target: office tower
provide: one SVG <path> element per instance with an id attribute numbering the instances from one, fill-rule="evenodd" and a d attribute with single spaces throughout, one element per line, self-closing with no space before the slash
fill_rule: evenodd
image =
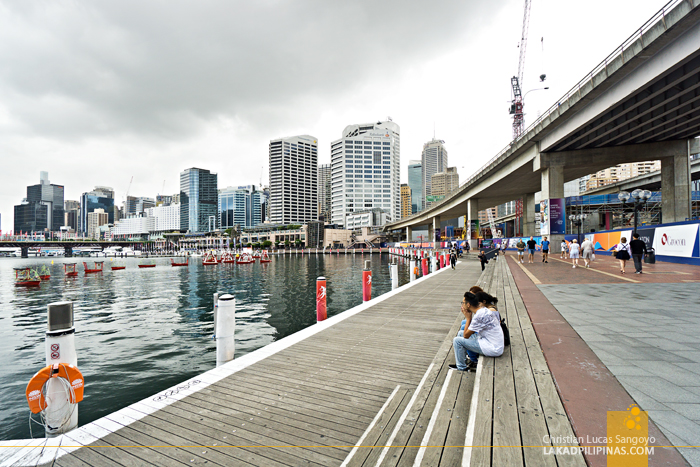
<path id="1" fill-rule="evenodd" d="M 422 168 L 423 196 L 423 204 L 424 208 L 428 208 L 434 203 L 431 201 L 432 191 L 432 176 L 436 173 L 442 172 L 447 169 L 448 159 L 448 155 L 444 145 L 444 141 L 434 139 L 424 144 L 421 159 Z"/>
<path id="2" fill-rule="evenodd" d="M 304 224 L 318 219 L 318 171 L 317 138 L 306 135 L 271 140 L 269 146 L 270 209 L 270 221 L 275 224 Z"/>
<path id="3" fill-rule="evenodd" d="M 87 214 L 87 238 L 99 239 L 100 227 L 109 223 L 109 213 L 105 212 L 105 210 L 101 208 L 97 208 Z"/>
<path id="4" fill-rule="evenodd" d="M 207 170 L 196 168 L 189 168 L 180 173 L 180 230 L 187 232 L 208 232 L 217 229 L 218 207 L 218 175 Z"/>
<path id="5" fill-rule="evenodd" d="M 329 223 L 331 219 L 331 164 L 321 164 L 318 168 L 318 208 L 319 220 L 322 220 Z"/>
<path id="6" fill-rule="evenodd" d="M 26 192 L 27 194 L 25 201 L 20 205 L 15 206 L 15 231 L 43 231 L 47 229 L 50 231 L 59 231 L 64 221 L 64 187 L 60 185 L 51 184 L 48 178 L 48 172 L 42 171 L 40 174 L 40 183 L 37 185 L 27 186 Z"/>
<path id="7" fill-rule="evenodd" d="M 88 233 L 88 214 L 98 209 L 102 209 L 108 216 L 108 224 L 114 224 L 114 190 L 109 187 L 96 186 L 93 191 L 82 194 L 80 200 L 80 214 L 78 220 L 78 231 L 85 237 Z"/>
<path id="8" fill-rule="evenodd" d="M 141 197 L 127 196 L 124 207 L 124 217 L 138 216 L 142 216 L 145 212 L 148 209 L 156 206 L 156 201 L 151 198 Z"/>
<path id="9" fill-rule="evenodd" d="M 401 196 L 401 217 L 404 218 L 410 216 L 412 213 L 412 207 L 411 190 L 408 184 L 401 184 L 400 188 Z"/>
<path id="10" fill-rule="evenodd" d="M 234 228 L 237 224 L 241 230 L 254 227 L 260 224 L 264 221 L 264 209 L 265 197 L 263 192 L 259 190 L 253 185 L 248 186 L 230 187 L 220 190 L 218 194 L 219 218 L 221 229 Z"/>
<path id="11" fill-rule="evenodd" d="M 438 172 L 432 176 L 431 186 L 432 196 L 434 196 L 437 202 L 459 187 L 459 176 L 456 167 L 450 167 L 443 172 Z"/>
<path id="12" fill-rule="evenodd" d="M 412 206 L 412 213 L 414 214 L 424 210 L 423 196 L 422 167 L 421 161 L 413 160 L 409 162 L 408 169 L 408 185 L 411 190 Z"/>
<path id="13" fill-rule="evenodd" d="M 399 174 L 400 160 L 400 126 L 390 121 L 373 123 L 349 125 L 342 131 L 342 138 L 331 143 L 331 165 L 332 169 L 331 192 L 331 217 L 332 223 L 346 226 L 346 217 L 356 212 L 380 209 L 386 213 L 386 217 L 381 218 L 391 222 L 400 218 L 401 201 L 399 188 L 400 182 Z"/>
<path id="14" fill-rule="evenodd" d="M 262 210 L 263 216 L 263 223 L 270 223 L 270 190 L 269 186 L 265 186 L 262 188 L 263 200 L 263 206 Z"/>

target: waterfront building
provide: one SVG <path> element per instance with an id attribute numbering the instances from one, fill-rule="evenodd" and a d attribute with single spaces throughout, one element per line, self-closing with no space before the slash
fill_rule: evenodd
<path id="1" fill-rule="evenodd" d="M 46 230 L 58 232 L 64 221 L 64 186 L 60 185 L 51 184 L 48 178 L 48 172 L 42 171 L 40 174 L 40 183 L 36 185 L 27 186 L 26 190 L 27 196 L 21 205 L 15 206 L 15 231 L 41 231 Z"/>
<path id="2" fill-rule="evenodd" d="M 331 164 L 321 164 L 318 168 L 318 208 L 319 220 L 322 220 L 329 223 L 331 219 Z"/>
<path id="3" fill-rule="evenodd" d="M 180 230 L 186 232 L 207 232 L 217 229 L 218 207 L 218 175 L 205 169 L 189 168 L 180 173 Z"/>
<path id="4" fill-rule="evenodd" d="M 412 199 L 411 204 L 412 214 L 420 212 L 424 209 L 423 192 L 423 182 L 422 165 L 421 161 L 415 160 L 409 161 L 408 170 L 408 184 L 411 190 L 411 197 Z"/>
<path id="5" fill-rule="evenodd" d="M 112 188 L 108 187 L 96 186 L 93 191 L 82 194 L 80 200 L 80 214 L 78 220 L 78 227 L 77 231 L 84 236 L 88 235 L 88 214 L 95 211 L 97 209 L 101 209 L 108 214 L 108 224 L 114 224 L 114 192 Z"/>
<path id="6" fill-rule="evenodd" d="M 269 144 L 270 213 L 270 222 L 280 224 L 297 223 L 304 224 L 318 219 L 318 169 L 317 138 L 309 135 L 302 135 L 271 140 Z"/>
<path id="7" fill-rule="evenodd" d="M 219 190 L 218 197 L 218 209 L 220 228 L 225 229 L 232 228 L 238 225 L 240 229 L 252 228 L 262 223 L 264 219 L 265 199 L 264 193 L 256 188 L 253 184 L 248 186 L 230 187 Z"/>
<path id="8" fill-rule="evenodd" d="M 389 222 L 389 214 L 383 209 L 377 208 L 354 212 L 351 214 L 346 215 L 346 223 L 345 228 L 351 230 L 356 230 L 365 227 L 380 227 Z"/>
<path id="9" fill-rule="evenodd" d="M 98 239 L 100 238 L 100 232 L 99 227 L 109 224 L 109 215 L 104 209 L 98 208 L 87 214 L 87 238 Z"/>
<path id="10" fill-rule="evenodd" d="M 146 217 L 153 219 L 153 223 L 148 225 L 150 237 L 157 236 L 162 236 L 163 233 L 174 232 L 178 232 L 180 229 L 180 208 L 179 204 L 170 204 L 166 206 L 159 206 L 148 208 L 146 211 Z"/>
<path id="11" fill-rule="evenodd" d="M 431 197 L 433 196 L 432 189 L 432 176 L 437 173 L 446 171 L 448 164 L 448 154 L 444 146 L 444 141 L 433 138 L 432 140 L 424 144 L 421 157 L 422 175 L 423 203 L 424 209 L 432 206 L 433 202 Z"/>
<path id="12" fill-rule="evenodd" d="M 433 197 L 438 201 L 446 196 L 454 190 L 456 190 L 459 186 L 459 176 L 456 167 L 448 167 L 445 171 L 434 174 L 431 179 L 431 192 Z"/>
<path id="13" fill-rule="evenodd" d="M 342 138 L 331 143 L 331 220 L 333 224 L 348 227 L 347 217 L 359 211 L 364 212 L 368 210 L 380 209 L 386 213 L 385 222 L 399 219 L 401 206 L 399 169 L 400 165 L 400 126 L 391 121 L 373 123 L 349 125 L 342 131 Z"/>
<path id="14" fill-rule="evenodd" d="M 143 215 L 147 209 L 151 208 L 156 206 L 156 202 L 153 198 L 141 197 L 127 196 L 125 201 L 123 213 L 124 217 L 129 217 L 134 216 Z"/>
<path id="15" fill-rule="evenodd" d="M 409 217 L 412 213 L 411 190 L 408 184 L 401 184 L 400 188 L 401 196 L 401 218 Z"/>

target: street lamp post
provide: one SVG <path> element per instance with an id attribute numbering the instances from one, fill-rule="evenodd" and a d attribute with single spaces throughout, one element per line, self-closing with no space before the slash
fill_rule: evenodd
<path id="1" fill-rule="evenodd" d="M 651 191 L 647 190 L 636 189 L 630 193 L 622 190 L 618 195 L 618 198 L 624 206 L 630 199 L 634 205 L 633 218 L 634 216 L 634 229 L 633 233 L 637 233 L 638 219 L 638 213 L 641 208 L 648 202 L 652 195 Z"/>
<path id="2" fill-rule="evenodd" d="M 576 214 L 578 215 L 571 214 L 568 219 L 572 222 L 572 226 L 577 226 L 577 240 L 580 245 L 581 243 L 581 229 L 583 222 L 587 217 L 587 214 Z"/>

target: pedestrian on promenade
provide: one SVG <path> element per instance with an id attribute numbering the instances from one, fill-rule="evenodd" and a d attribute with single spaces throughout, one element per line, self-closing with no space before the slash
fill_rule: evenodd
<path id="1" fill-rule="evenodd" d="M 586 269 L 590 267 L 590 261 L 592 260 L 593 256 L 594 247 L 592 241 L 589 239 L 587 237 L 581 245 L 582 255 L 585 265 Z"/>
<path id="2" fill-rule="evenodd" d="M 508 239 L 503 239 L 501 242 L 501 247 L 500 245 L 501 253 L 504 257 L 505 256 L 508 243 Z"/>
<path id="3" fill-rule="evenodd" d="M 580 246 L 575 238 L 571 241 L 570 248 L 570 257 L 572 260 L 573 268 L 576 268 L 578 266 L 578 262 L 580 254 Z"/>
<path id="4" fill-rule="evenodd" d="M 479 355 L 497 357 L 503 355 L 504 345 L 504 337 L 500 322 L 492 311 L 483 306 L 483 302 L 496 303 L 497 299 L 484 292 L 476 294 L 467 291 L 461 304 L 461 311 L 465 318 L 465 327 L 463 333 L 454 338 L 453 342 L 456 364 L 449 364 L 450 369 L 462 371 L 476 370 Z"/>
<path id="5" fill-rule="evenodd" d="M 548 241 L 548 237 L 544 236 L 541 244 L 542 250 L 542 260 L 544 263 L 548 263 L 547 259 L 548 259 L 549 250 L 550 242 Z"/>
<path id="6" fill-rule="evenodd" d="M 482 271 L 486 270 L 485 269 L 485 265 L 489 262 L 488 261 L 484 252 L 485 251 L 480 251 L 478 258 L 480 260 L 481 264 Z"/>
<path id="7" fill-rule="evenodd" d="M 452 269 L 454 270 L 456 265 L 457 259 L 457 255 L 455 251 L 453 250 L 450 255 L 450 261 Z"/>
<path id="8" fill-rule="evenodd" d="M 466 252 L 468 255 L 470 251 L 470 244 L 468 240 L 465 242 L 465 246 Z"/>
<path id="9" fill-rule="evenodd" d="M 560 257 L 563 259 L 566 258 L 566 253 L 568 249 L 568 246 L 565 240 L 562 240 L 561 245 L 561 253 Z"/>
<path id="10" fill-rule="evenodd" d="M 640 239 L 639 234 L 635 232 L 633 235 L 633 240 L 629 243 L 635 268 L 635 274 L 642 274 L 642 261 L 647 251 L 646 243 Z"/>
<path id="11" fill-rule="evenodd" d="M 521 238 L 518 242 L 516 245 L 516 247 L 518 251 L 518 257 L 521 263 L 524 263 L 524 250 L 526 245 Z"/>
<path id="12" fill-rule="evenodd" d="M 622 237 L 619 244 L 615 248 L 615 256 L 619 261 L 620 266 L 621 270 L 621 274 L 625 274 L 625 266 L 627 260 L 631 259 L 631 252 L 630 245 L 626 243 L 627 241 L 626 237 Z"/>
<path id="13" fill-rule="evenodd" d="M 533 236 L 531 236 L 527 243 L 528 251 L 528 262 L 533 264 L 534 260 L 534 256 L 537 244 Z"/>

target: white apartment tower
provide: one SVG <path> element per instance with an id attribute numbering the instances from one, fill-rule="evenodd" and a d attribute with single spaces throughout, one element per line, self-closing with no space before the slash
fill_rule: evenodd
<path id="1" fill-rule="evenodd" d="M 424 144 L 421 159 L 422 168 L 423 194 L 423 205 L 426 209 L 433 204 L 428 197 L 433 195 L 432 190 L 432 176 L 437 173 L 445 172 L 448 167 L 448 154 L 444 146 L 444 141 L 433 138 L 432 140 Z"/>
<path id="2" fill-rule="evenodd" d="M 304 224 L 318 219 L 318 169 L 317 138 L 306 135 L 271 140 L 269 146 L 270 207 L 270 221 L 274 224 L 289 224 L 293 223 Z"/>
<path id="3" fill-rule="evenodd" d="M 400 164 L 400 126 L 390 121 L 373 123 L 349 125 L 343 130 L 342 138 L 331 143 L 331 217 L 332 223 L 346 226 L 346 216 L 355 212 L 366 211 L 379 208 L 387 214 L 387 221 L 399 220 L 401 205 L 399 172 Z"/>

